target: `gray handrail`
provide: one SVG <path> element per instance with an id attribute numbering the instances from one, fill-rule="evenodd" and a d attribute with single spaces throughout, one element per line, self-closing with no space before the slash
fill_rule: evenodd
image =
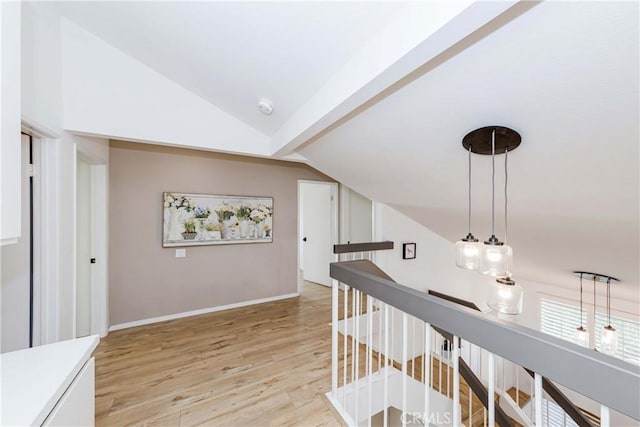
<path id="1" fill-rule="evenodd" d="M 333 247 L 333 253 L 336 254 L 348 253 L 363 252 L 375 251 L 380 250 L 388 250 L 394 248 L 394 241 L 382 241 L 380 242 L 349 243 L 345 244 L 335 244 Z"/>
<path id="2" fill-rule="evenodd" d="M 449 332 L 519 365 L 531 370 L 628 416 L 640 421 L 640 367 L 532 329 L 498 319 L 491 315 L 477 312 L 380 277 L 371 271 L 380 269 L 368 260 L 333 262 L 330 267 L 331 277 L 404 312 Z"/>

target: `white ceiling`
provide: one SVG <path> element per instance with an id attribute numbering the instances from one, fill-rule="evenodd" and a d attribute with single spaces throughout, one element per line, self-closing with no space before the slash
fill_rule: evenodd
<path id="1" fill-rule="evenodd" d="M 300 153 L 309 159 L 312 165 L 373 199 L 387 202 L 453 242 L 466 234 L 466 178 L 467 156 L 460 143 L 466 132 L 491 124 L 510 126 L 523 136 L 523 144 L 510 155 L 509 238 L 514 249 L 516 277 L 550 283 L 575 285 L 570 270 L 588 270 L 617 276 L 637 294 L 639 279 L 639 180 L 638 3 L 597 2 L 543 2 L 503 26 L 303 149 Z M 474 232 L 479 239 L 490 236 L 490 158 L 474 155 Z M 504 237 L 502 222 L 503 200 L 501 186 L 498 195 L 498 237 Z M 498 185 L 502 185 L 503 156 L 499 157 Z"/>
<path id="2" fill-rule="evenodd" d="M 119 49 L 265 134 L 270 136 L 349 59 L 387 22 L 405 6 L 406 2 L 279 2 L 101 1 L 54 2 L 59 13 Z M 263 116 L 256 107 L 259 98 L 266 98 L 273 102 L 274 110 L 271 116 Z"/>
<path id="3" fill-rule="evenodd" d="M 459 6 L 464 12 L 451 12 L 450 3 L 424 3 L 449 24 L 435 26 L 419 49 L 409 46 L 393 66 L 404 67 L 405 75 L 384 72 L 367 78 L 377 83 L 385 79 L 386 90 L 355 86 L 352 93 L 361 105 L 343 111 L 326 98 L 327 108 L 343 118 L 308 132 L 298 132 L 308 141 L 296 152 L 317 168 L 372 199 L 392 205 L 453 242 L 466 234 L 466 154 L 460 145 L 464 134 L 478 127 L 495 124 L 512 127 L 523 135 L 523 144 L 510 155 L 509 241 L 514 248 L 516 278 L 575 287 L 570 270 L 591 270 L 619 277 L 638 301 L 640 238 L 639 61 L 638 2 L 518 2 L 502 1 Z M 55 5 L 64 16 L 160 73 L 269 136 L 298 117 L 313 96 L 322 98 L 324 85 L 371 41 L 386 31 L 411 20 L 415 2 L 60 2 Z M 489 158 L 474 157 L 474 232 L 478 238 L 488 238 L 490 203 Z M 262 116 L 254 106 L 260 96 L 273 100 L 275 110 L 272 117 Z M 502 238 L 502 198 L 499 194 L 498 236 Z M 428 63 L 406 78 L 422 55 Z M 459 43 L 453 39 L 477 28 L 476 32 Z M 402 41 L 402 37 L 380 39 L 381 49 L 386 41 Z M 420 24 L 430 13 L 412 18 Z M 376 64 L 375 56 L 365 63 Z"/>

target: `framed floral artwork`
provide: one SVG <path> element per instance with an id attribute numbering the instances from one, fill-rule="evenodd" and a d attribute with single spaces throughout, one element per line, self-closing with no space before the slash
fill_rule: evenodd
<path id="1" fill-rule="evenodd" d="M 273 241 L 273 197 L 263 197 L 190 194 L 186 193 L 163 192 L 163 247 L 189 246 L 246 243 L 268 243 Z"/>

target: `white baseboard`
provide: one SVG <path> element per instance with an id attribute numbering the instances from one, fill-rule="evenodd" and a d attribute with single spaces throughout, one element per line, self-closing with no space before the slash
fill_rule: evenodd
<path id="1" fill-rule="evenodd" d="M 109 332 L 156 323 L 165 321 L 194 316 L 231 309 L 243 307 L 286 299 L 297 297 L 301 294 L 298 293 L 291 293 L 287 294 L 236 303 L 226 305 L 207 308 L 185 312 L 162 316 L 144 319 L 136 321 L 123 323 L 109 326 Z"/>

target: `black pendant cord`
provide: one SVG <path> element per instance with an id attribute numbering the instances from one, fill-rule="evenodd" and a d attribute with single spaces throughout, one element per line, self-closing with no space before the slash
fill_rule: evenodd
<path id="1" fill-rule="evenodd" d="M 607 280 L 607 307 L 608 325 L 610 328 L 611 324 L 610 317 L 611 319 L 610 312 L 610 284 L 611 280 L 609 277 Z"/>
<path id="2" fill-rule="evenodd" d="M 596 277 L 594 274 L 593 279 L 593 296 L 594 306 L 593 310 L 594 316 L 593 321 L 594 327 L 595 329 L 596 309 Z"/>
<path id="3" fill-rule="evenodd" d="M 504 220 L 505 224 L 505 233 L 504 240 L 505 244 L 508 244 L 508 217 L 507 213 L 508 205 L 508 190 L 507 192 L 508 184 L 508 146 L 505 149 L 505 176 L 504 199 L 504 208 L 505 216 Z"/>
<path id="4" fill-rule="evenodd" d="M 29 348 L 33 347 L 34 343 L 34 272 L 34 196 L 34 181 L 33 174 L 30 174 L 29 181 L 29 228 L 29 262 L 30 268 L 29 301 Z M 30 134 L 29 137 L 29 164 L 33 166 L 33 140 Z"/>
<path id="5" fill-rule="evenodd" d="M 469 146 L 468 153 L 468 233 L 470 237 L 471 235 L 471 146 Z"/>
<path id="6" fill-rule="evenodd" d="M 580 325 L 581 331 L 583 328 L 583 275 L 581 272 L 580 277 Z"/>
<path id="7" fill-rule="evenodd" d="M 495 128 L 492 132 L 492 237 L 495 236 Z"/>

